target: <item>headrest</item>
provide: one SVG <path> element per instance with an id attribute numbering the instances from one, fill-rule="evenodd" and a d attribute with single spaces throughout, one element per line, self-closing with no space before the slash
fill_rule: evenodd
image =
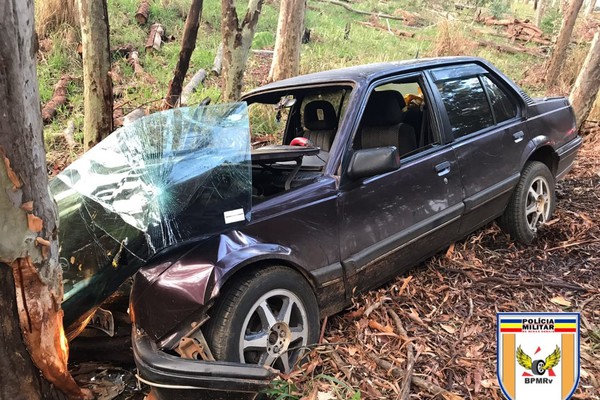
<path id="1" fill-rule="evenodd" d="M 371 126 L 385 126 L 394 125 L 400 123 L 403 117 L 402 110 L 406 105 L 403 97 L 399 92 L 390 90 L 388 91 L 373 91 L 370 96 L 363 115 L 364 124 Z"/>
<path id="2" fill-rule="evenodd" d="M 304 112 L 304 127 L 309 130 L 315 131 L 328 130 L 335 130 L 337 125 L 336 113 L 332 104 L 327 101 L 321 100 L 316 100 L 305 105 Z"/>

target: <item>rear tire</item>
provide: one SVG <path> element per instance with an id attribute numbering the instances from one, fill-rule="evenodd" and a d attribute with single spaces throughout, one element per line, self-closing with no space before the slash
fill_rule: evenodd
<path id="1" fill-rule="evenodd" d="M 306 346 L 317 342 L 319 330 L 319 315 L 317 302 L 311 287 L 301 274 L 289 268 L 278 266 L 272 266 L 254 270 L 229 282 L 209 312 L 211 318 L 206 324 L 205 335 L 214 357 L 220 360 L 272 366 L 283 372 L 289 372 L 300 359 Z"/>
<path id="2" fill-rule="evenodd" d="M 520 179 L 503 214 L 498 220 L 499 226 L 514 239 L 525 244 L 530 244 L 536 236 L 538 228 L 549 220 L 555 207 L 555 186 L 554 177 L 546 165 L 540 162 L 535 161 L 526 163 Z"/>

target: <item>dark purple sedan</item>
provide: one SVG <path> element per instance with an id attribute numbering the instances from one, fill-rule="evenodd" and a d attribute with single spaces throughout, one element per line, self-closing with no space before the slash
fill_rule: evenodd
<path id="1" fill-rule="evenodd" d="M 270 84 L 248 93 L 240 103 L 177 110 L 152 115 L 118 132 L 103 150 L 60 178 L 63 206 L 72 197 L 72 207 L 61 206 L 61 219 L 78 221 L 80 229 L 67 241 L 72 249 L 65 253 L 66 280 L 73 271 L 72 285 L 67 284 L 65 309 L 76 327 L 124 277 L 137 272 L 130 299 L 130 313 L 134 324 L 133 349 L 141 380 L 151 386 L 159 399 L 187 398 L 210 392 L 210 398 L 251 398 L 275 376 L 277 370 L 289 372 L 318 339 L 320 319 L 346 308 L 354 294 L 376 287 L 494 219 L 516 240 L 531 244 L 540 226 L 550 219 L 554 206 L 554 183 L 569 171 L 581 142 L 569 102 L 563 98 L 532 99 L 485 60 L 463 57 L 418 60 L 360 66 L 302 76 Z M 279 144 L 252 148 L 250 131 L 283 138 Z M 92 292 L 95 300 L 81 300 Z"/>

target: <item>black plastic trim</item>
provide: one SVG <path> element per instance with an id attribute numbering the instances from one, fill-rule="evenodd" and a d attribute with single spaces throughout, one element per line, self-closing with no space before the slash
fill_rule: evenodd
<path id="1" fill-rule="evenodd" d="M 520 173 L 516 173 L 505 179 L 469 197 L 464 199 L 465 209 L 465 214 L 481 206 L 503 194 L 513 189 L 516 185 L 520 177 Z"/>
<path id="2" fill-rule="evenodd" d="M 277 376 L 275 369 L 256 365 L 216 361 L 206 361 L 185 359 L 168 354 L 158 349 L 155 343 L 151 341 L 149 337 L 134 326 L 132 330 L 132 344 L 134 359 L 139 371 L 140 376 L 150 385 L 160 388 L 162 392 L 169 388 L 165 386 L 173 386 L 172 390 L 182 391 L 182 389 L 194 393 L 204 393 L 213 391 L 224 392 L 256 393 L 266 388 L 271 380 Z"/>
<path id="3" fill-rule="evenodd" d="M 556 150 L 559 160 L 556 176 L 557 180 L 562 179 L 571 169 L 575 159 L 578 150 L 581 146 L 583 142 L 582 138 L 580 136 L 576 136 L 576 137 L 564 145 L 560 147 Z"/>

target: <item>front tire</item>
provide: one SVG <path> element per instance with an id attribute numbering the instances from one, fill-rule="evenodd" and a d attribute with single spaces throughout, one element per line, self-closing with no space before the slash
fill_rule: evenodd
<path id="1" fill-rule="evenodd" d="M 514 239 L 525 244 L 530 244 L 536 236 L 538 228 L 550 219 L 555 205 L 555 186 L 554 177 L 546 165 L 540 162 L 534 161 L 526 163 L 518 184 L 513 193 L 504 214 L 498 220 L 500 226 Z"/>
<path id="2" fill-rule="evenodd" d="M 312 289 L 301 274 L 289 268 L 278 266 L 272 266 L 252 271 L 234 279 L 219 296 L 215 305 L 209 313 L 211 317 L 205 330 L 206 337 L 215 359 L 222 360 L 271 366 L 283 372 L 289 372 L 300 359 L 307 345 L 313 344 L 318 340 L 319 326 L 319 315 L 317 302 Z"/>

